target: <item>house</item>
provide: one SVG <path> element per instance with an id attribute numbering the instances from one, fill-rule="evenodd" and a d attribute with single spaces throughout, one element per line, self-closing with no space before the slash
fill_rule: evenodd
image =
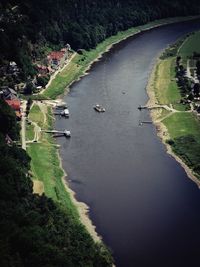
<path id="1" fill-rule="evenodd" d="M 1 97 L 6 100 L 18 99 L 17 98 L 17 93 L 16 91 L 12 89 L 7 86 L 2 86 L 1 88 L 0 86 Z"/>
<path id="2" fill-rule="evenodd" d="M 37 64 L 39 65 L 35 66 L 37 67 L 38 72 L 40 76 L 45 76 L 51 73 L 52 71 L 51 67 L 46 66 L 42 65 Z"/>
<path id="3" fill-rule="evenodd" d="M 47 57 L 48 62 L 49 66 L 50 66 L 54 69 L 58 69 L 61 66 L 63 66 L 65 61 L 68 57 L 68 48 L 63 48 L 59 51 L 52 51 Z"/>
<path id="4" fill-rule="evenodd" d="M 20 100 L 16 99 L 12 99 L 14 100 L 5 100 L 6 103 L 14 110 L 18 120 L 21 120 L 22 115 L 21 112 L 21 105 Z"/>
<path id="5" fill-rule="evenodd" d="M 17 62 L 11 61 L 9 64 L 9 73 L 16 75 L 19 73 L 19 69 L 16 63 Z"/>

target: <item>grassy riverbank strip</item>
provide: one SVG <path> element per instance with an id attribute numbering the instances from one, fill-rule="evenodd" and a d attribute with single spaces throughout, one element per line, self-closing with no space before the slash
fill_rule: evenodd
<path id="1" fill-rule="evenodd" d="M 86 74 L 93 62 L 99 59 L 102 55 L 104 53 L 110 49 L 113 45 L 118 43 L 128 38 L 129 37 L 147 30 L 164 25 L 191 20 L 199 18 L 199 16 L 191 16 L 189 17 L 179 17 L 163 19 L 151 22 L 147 24 L 141 26 L 133 27 L 125 31 L 119 32 L 119 33 L 104 40 L 104 41 L 97 45 L 97 47 L 88 51 L 83 50 L 82 54 L 76 54 L 74 58 L 67 64 L 65 68 L 56 75 L 55 79 L 53 79 L 51 83 L 47 88 L 40 96 L 42 98 L 54 99 L 61 95 L 65 92 L 67 92 L 69 87 L 73 82 L 78 80 L 82 75 Z"/>
<path id="2" fill-rule="evenodd" d="M 170 49 L 169 47 L 157 61 L 148 83 L 147 89 L 149 96 L 149 105 L 154 105 L 159 103 L 161 105 L 168 105 L 172 110 L 164 113 L 162 107 L 151 111 L 152 118 L 157 128 L 159 137 L 160 137 L 167 148 L 167 152 L 173 156 L 184 168 L 191 179 L 200 187 L 200 166 L 199 162 L 200 158 L 200 119 L 198 114 L 188 105 L 180 104 L 181 97 L 181 93 L 176 81 L 175 67 L 176 57 L 181 55 L 183 65 L 186 59 L 185 55 L 189 56 L 193 53 L 198 41 L 196 38 L 200 35 L 195 33 L 181 40 L 177 42 L 181 47 L 181 49 L 175 44 L 173 47 L 174 50 L 172 54 L 169 53 Z M 192 49 L 192 44 L 195 44 Z"/>
<path id="3" fill-rule="evenodd" d="M 33 104 L 29 114 L 29 119 L 31 123 L 40 127 L 41 131 L 37 142 L 33 141 L 27 144 L 27 151 L 31 158 L 31 164 L 32 178 L 34 186 L 33 188 L 34 192 L 41 195 L 43 193 L 54 200 L 58 205 L 70 215 L 77 223 L 81 222 L 86 228 L 95 241 L 100 241 L 101 239 L 97 234 L 94 227 L 88 217 L 88 207 L 84 203 L 78 202 L 75 198 L 74 193 L 69 187 L 66 182 L 65 178 L 67 176 L 62 167 L 61 160 L 59 154 L 59 145 L 56 144 L 55 140 L 51 134 L 44 131 L 53 129 L 54 118 L 51 107 L 47 103 L 38 101 L 34 101 L 34 104 Z M 34 136 L 34 128 L 29 125 L 28 132 L 27 141 Z"/>

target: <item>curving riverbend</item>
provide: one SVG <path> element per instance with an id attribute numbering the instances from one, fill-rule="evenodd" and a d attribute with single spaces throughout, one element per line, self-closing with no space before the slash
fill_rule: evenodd
<path id="1" fill-rule="evenodd" d="M 90 208 L 90 216 L 97 228 L 97 232 L 102 236 L 106 244 L 112 249 L 117 266 L 126 267 L 146 267 L 152 266 L 156 267 L 199 266 L 200 232 L 200 192 L 198 188 L 187 176 L 184 170 L 172 157 L 167 154 L 164 146 L 157 137 L 155 127 L 151 125 L 139 126 L 139 120 L 149 120 L 149 112 L 139 112 L 137 107 L 146 103 L 148 99 L 145 89 L 152 69 L 157 57 L 164 48 L 186 33 L 200 28 L 200 21 L 194 21 L 166 26 L 148 31 L 131 38 L 116 45 L 97 62 L 93 66 L 89 74 L 71 87 L 71 91 L 65 99 L 69 105 L 70 113 L 70 120 L 56 120 L 56 128 L 66 128 L 71 130 L 72 136 L 71 140 L 60 139 L 63 167 L 67 171 L 70 186 L 76 193 L 77 199 L 86 203 Z M 107 111 L 103 114 L 96 113 L 93 109 L 94 103 L 101 103 Z"/>

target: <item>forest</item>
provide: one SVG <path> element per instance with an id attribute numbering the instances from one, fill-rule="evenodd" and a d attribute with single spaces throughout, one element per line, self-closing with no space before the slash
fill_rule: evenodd
<path id="1" fill-rule="evenodd" d="M 16 141 L 19 136 L 19 128 L 16 122 L 15 114 L 5 102 L 0 99 L 0 149 L 1 153 L 0 162 L 0 253 L 0 267 L 40 267 L 38 266 L 46 267 L 55 266 L 59 267 L 82 266 L 107 266 L 112 266 L 112 258 L 110 253 L 102 243 L 95 243 L 84 227 L 77 218 L 73 218 L 68 212 L 52 200 L 44 195 L 40 196 L 32 193 L 32 183 L 29 170 L 30 166 L 30 159 L 24 150 L 18 147 L 17 144 L 8 142 L 8 137 Z"/>
<path id="2" fill-rule="evenodd" d="M 64 44 L 69 43 L 74 50 L 94 48 L 96 45 L 107 37 L 115 34 L 119 31 L 125 30 L 133 26 L 141 25 L 153 20 L 169 17 L 178 16 L 199 14 L 200 10 L 200 6 L 199 1 L 195 0 L 188 1 L 186 0 L 145 0 L 141 1 L 135 0 L 113 0 L 109 1 L 103 0 L 56 0 L 58 1 L 48 0 L 43 1 L 39 0 L 1 0 L 0 5 L 0 66 L 7 62 L 13 60 L 19 64 L 23 71 L 23 78 L 35 75 L 35 70 L 32 63 L 35 59 L 43 55 L 48 47 L 59 48 Z"/>

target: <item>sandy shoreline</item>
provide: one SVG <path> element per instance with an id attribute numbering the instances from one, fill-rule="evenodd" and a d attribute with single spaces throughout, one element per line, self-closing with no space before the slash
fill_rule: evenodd
<path id="1" fill-rule="evenodd" d="M 200 189 L 200 183 L 199 179 L 195 176 L 190 168 L 184 163 L 182 159 L 177 156 L 172 150 L 172 149 L 170 145 L 166 143 L 166 140 L 170 139 L 170 136 L 168 131 L 165 125 L 161 122 L 157 120 L 157 115 L 156 111 L 152 110 L 150 112 L 151 117 L 153 122 L 156 127 L 157 132 L 157 136 L 161 139 L 162 143 L 164 144 L 166 148 L 166 152 L 176 160 L 184 169 L 188 177 L 197 184 L 197 185 Z M 155 105 L 156 103 L 156 99 L 154 89 L 154 85 L 156 69 L 160 61 L 160 59 L 158 58 L 155 63 L 152 71 L 150 75 L 146 89 L 149 99 L 147 103 L 147 105 Z"/>
<path id="2" fill-rule="evenodd" d="M 92 237 L 95 242 L 101 242 L 102 238 L 98 234 L 89 216 L 88 217 L 89 207 L 85 203 L 77 201 L 74 191 L 70 189 L 70 188 L 67 182 L 67 174 L 62 165 L 62 159 L 58 150 L 58 155 L 60 163 L 60 168 L 63 170 L 64 174 L 62 178 L 63 183 L 67 192 L 68 192 L 73 203 L 77 209 L 80 216 L 80 220 Z M 67 94 L 70 90 L 70 86 L 74 83 L 80 80 L 84 76 L 90 74 L 88 72 L 93 64 L 98 61 L 102 57 L 104 53 L 108 52 L 114 45 L 123 41 L 130 37 L 149 30 L 165 25 L 192 20 L 199 18 L 199 16 L 195 16 L 191 17 L 184 17 L 176 19 L 173 21 L 167 21 L 159 23 L 137 31 L 115 42 L 107 46 L 107 47 L 104 51 L 100 52 L 98 56 L 92 61 L 90 63 L 86 68 L 81 76 L 74 80 L 65 88 L 65 92 L 55 99 L 59 101 L 63 101 L 63 96 Z M 187 173 L 189 177 L 197 183 L 200 188 L 200 183 L 191 172 L 191 170 L 171 151 L 171 147 L 165 144 L 164 140 L 161 136 L 163 135 L 161 129 L 158 134 L 167 148 L 167 152 L 175 158 L 183 166 Z M 152 73 L 149 80 L 149 84 L 147 87 L 147 92 L 149 96 L 149 103 L 153 104 L 155 100 L 153 92 L 149 85 L 151 84 L 152 77 Z M 164 125 L 160 123 L 159 125 L 154 124 L 164 130 Z M 155 121 L 153 118 L 153 113 L 151 118 Z"/>

